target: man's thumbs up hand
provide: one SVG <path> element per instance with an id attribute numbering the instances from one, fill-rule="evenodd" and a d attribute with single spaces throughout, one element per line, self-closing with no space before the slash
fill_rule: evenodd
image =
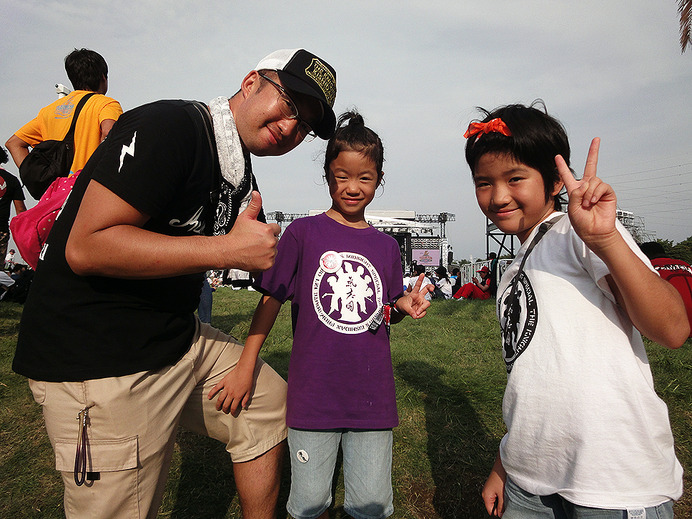
<path id="1" fill-rule="evenodd" d="M 251 201 L 243 212 L 239 214 L 233 227 L 227 236 L 230 244 L 223 262 L 231 267 L 251 272 L 257 272 L 269 269 L 274 263 L 280 228 L 277 224 L 266 224 L 258 221 L 257 218 L 262 207 L 262 199 L 259 192 L 253 190 Z"/>

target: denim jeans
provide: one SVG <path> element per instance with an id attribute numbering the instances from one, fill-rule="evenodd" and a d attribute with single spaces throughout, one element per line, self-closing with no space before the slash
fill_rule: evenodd
<path id="1" fill-rule="evenodd" d="M 628 516 L 628 510 L 606 509 L 591 508 L 573 504 L 557 494 L 545 496 L 536 496 L 525 491 L 516 485 L 508 478 L 505 485 L 505 511 L 502 519 L 626 519 L 630 518 L 643 519 L 673 519 L 673 501 L 668 501 L 655 507 L 631 509 Z M 641 511 L 646 510 L 645 516 Z"/>
<path id="2" fill-rule="evenodd" d="M 286 510 L 296 519 L 313 519 L 320 516 L 332 503 L 331 488 L 340 443 L 342 448 L 345 495 L 344 510 L 355 519 L 384 519 L 393 513 L 393 495 L 391 479 L 392 448 L 393 436 L 391 430 L 332 430 L 324 431 L 304 430 L 289 428 L 288 440 L 291 462 L 291 488 Z"/>

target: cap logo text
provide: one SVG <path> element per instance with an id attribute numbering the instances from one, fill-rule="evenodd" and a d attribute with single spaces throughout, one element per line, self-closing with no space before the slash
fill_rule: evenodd
<path id="1" fill-rule="evenodd" d="M 317 59 L 314 58 L 310 64 L 305 70 L 306 75 L 313 80 L 322 91 L 329 105 L 333 107 L 336 94 L 336 83 L 335 78 L 331 71 L 321 62 Z"/>

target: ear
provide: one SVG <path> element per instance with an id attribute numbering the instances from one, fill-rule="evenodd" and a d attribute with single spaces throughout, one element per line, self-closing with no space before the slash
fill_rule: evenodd
<path id="1" fill-rule="evenodd" d="M 108 80 L 105 74 L 102 74 L 102 76 L 97 93 L 99 93 L 104 95 L 107 93 L 108 87 Z"/>
<path id="2" fill-rule="evenodd" d="M 564 186 L 564 183 L 560 180 L 559 180 L 554 183 L 554 187 L 552 193 L 551 191 L 551 196 L 555 197 L 556 196 L 558 195 Z"/>
<path id="3" fill-rule="evenodd" d="M 241 81 L 241 91 L 243 98 L 247 98 L 252 92 L 256 91 L 260 83 L 260 77 L 258 71 L 252 71 Z"/>
<path id="4" fill-rule="evenodd" d="M 376 188 L 378 188 L 383 184 L 384 176 L 384 171 L 381 171 L 378 176 Z"/>

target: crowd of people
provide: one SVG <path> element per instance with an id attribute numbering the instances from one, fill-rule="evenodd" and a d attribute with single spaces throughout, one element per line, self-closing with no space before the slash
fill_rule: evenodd
<path id="1" fill-rule="evenodd" d="M 384 145 L 356 109 L 335 116 L 336 70 L 322 58 L 304 49 L 283 49 L 265 56 L 241 81 L 236 94 L 207 101 L 157 101 L 123 112 L 118 101 L 107 97 L 108 68 L 102 56 L 83 48 L 69 54 L 64 64 L 75 91 L 44 108 L 6 143 L 18 168 L 36 143 L 64 136 L 78 100 L 93 92 L 77 125 L 72 175 L 79 175 L 41 253 L 23 311 L 13 369 L 26 377 L 36 402 L 42 406 L 47 431 L 63 478 L 66 517 L 155 517 L 162 500 L 178 425 L 221 441 L 229 452 L 244 518 L 275 518 L 284 449 L 290 453 L 291 481 L 287 510 L 296 519 L 327 518 L 338 451 L 343 452 L 345 511 L 355 518 L 384 518 L 393 514 L 392 430 L 398 423 L 389 328 L 406 317 L 424 319 L 433 299 L 496 299 L 508 380 L 502 413 L 507 429 L 482 495 L 488 514 L 500 517 L 582 517 L 598 508 L 602 517 L 672 517 L 672 503 L 682 495 L 682 468 L 675 455 L 666 405 L 655 393 L 641 334 L 669 348 L 678 348 L 690 334 L 688 315 L 676 287 L 662 278 L 616 218 L 616 193 L 597 176 L 599 140 L 593 140 L 582 179 L 576 181 L 570 170 L 570 148 L 563 126 L 541 106 L 510 105 L 487 111 L 467 128 L 465 150 L 480 211 L 504 233 L 516 235 L 523 245 L 498 282 L 496 255 L 465 284 L 459 271 L 416 265 L 410 277 L 404 279 L 398 242 L 368 225 L 364 213 L 383 180 Z M 251 156 L 284 156 L 308 137 L 325 139 L 324 178 L 329 188 L 330 208 L 322 214 L 294 221 L 281 235 L 279 225 L 266 223 Z M 255 273 L 250 283 L 261 295 L 244 345 L 211 325 L 211 296 L 215 282 L 207 272 L 232 269 Z M 287 382 L 258 356 L 283 303 L 291 304 L 294 337 Z M 22 201 L 21 189 L 9 198 Z"/>
<path id="2" fill-rule="evenodd" d="M 498 262 L 496 253 L 492 252 L 488 256 L 489 265 L 481 265 L 476 272 L 479 276 L 472 276 L 469 282 L 464 283 L 464 279 L 459 268 L 454 267 L 449 275 L 447 268 L 441 265 L 429 270 L 423 265 L 414 263 L 409 275 L 404 277 L 403 284 L 405 291 L 411 291 L 414 280 L 423 273 L 423 287 L 431 283 L 434 287 L 431 293 L 425 295 L 429 299 L 449 299 L 462 300 L 475 299 L 484 300 L 495 296 L 497 284 L 497 270 Z"/>

